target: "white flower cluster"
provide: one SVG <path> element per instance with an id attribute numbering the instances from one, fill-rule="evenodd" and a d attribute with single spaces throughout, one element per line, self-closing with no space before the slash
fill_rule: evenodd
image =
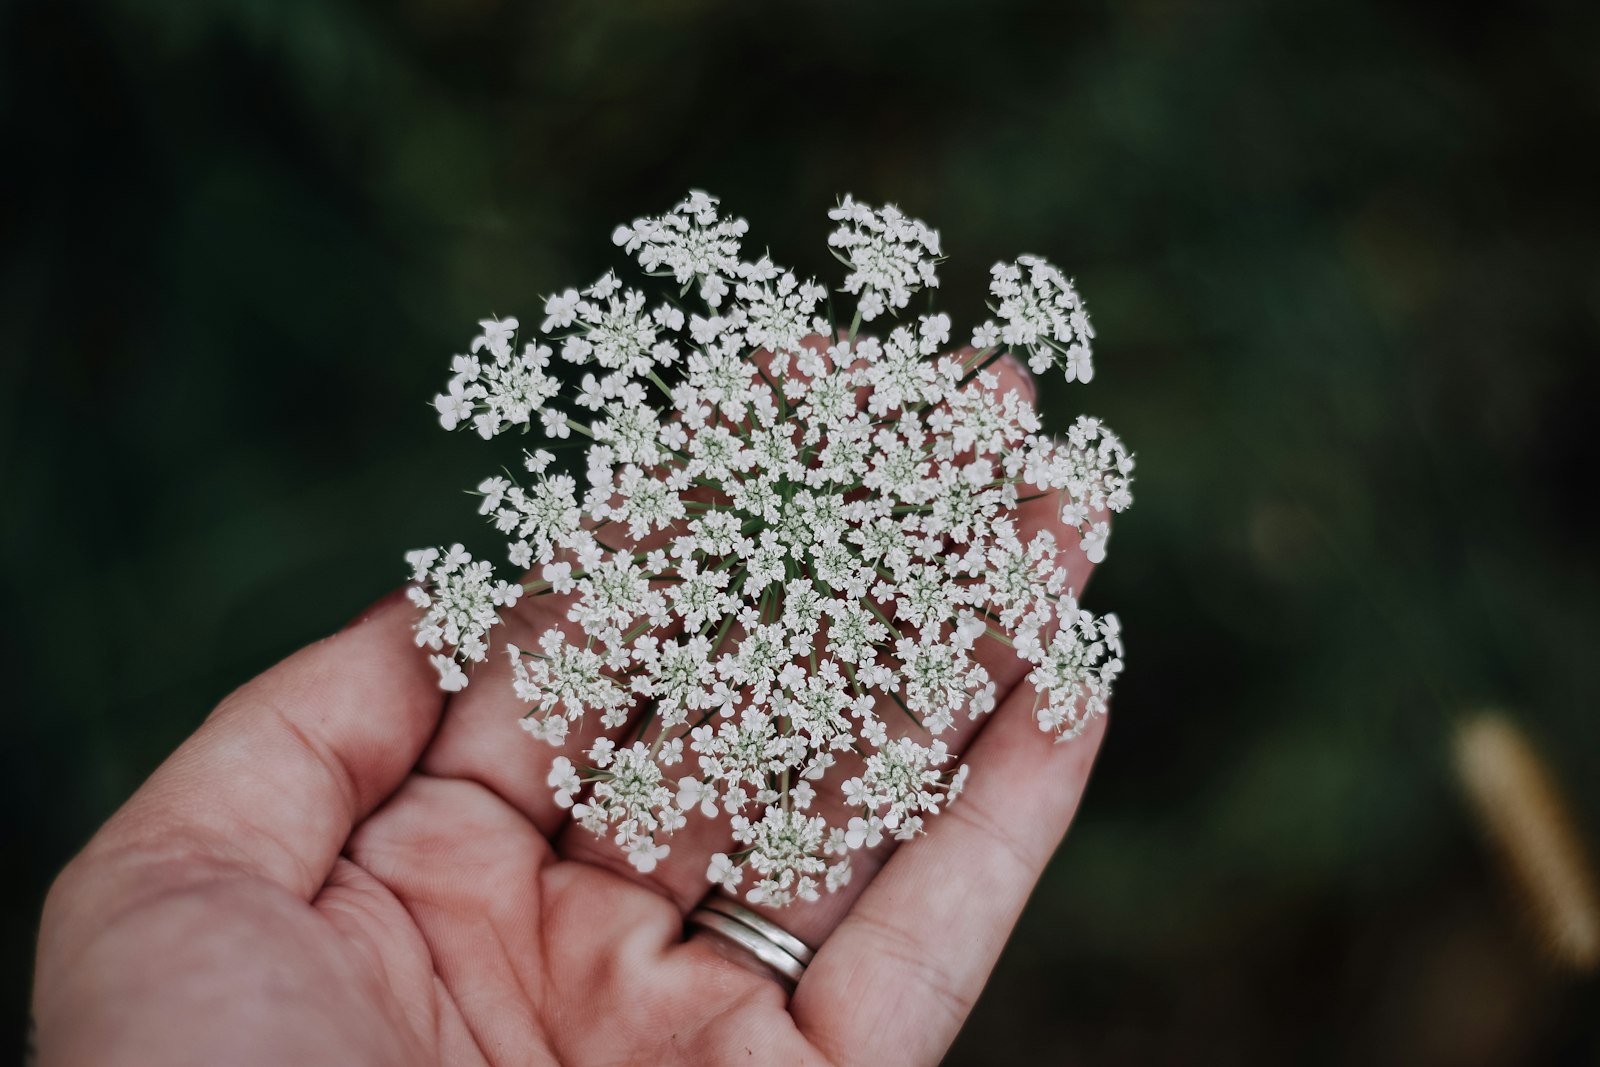
<path id="1" fill-rule="evenodd" d="M 517 320 L 487 320 L 435 405 L 446 428 L 469 424 L 485 437 L 537 422 L 549 439 L 587 438 L 581 478 L 557 471 L 550 451 L 525 454 L 526 481 L 498 475 L 479 484 L 483 512 L 507 537 L 521 584 L 502 582 L 460 547 L 413 553 L 419 643 L 432 648 L 446 690 L 467 684 L 462 665 L 484 660 L 497 612 L 526 595 L 557 596 L 568 625 L 548 627 L 532 650 L 506 645 L 529 733 L 556 746 L 587 716 L 611 731 L 587 749 L 582 767 L 558 757 L 548 783 L 582 826 L 612 837 L 641 871 L 653 868 L 688 817 L 729 818 L 733 848 L 713 858 L 708 879 L 768 905 L 813 898 L 849 879 L 851 851 L 919 833 L 926 817 L 957 797 L 967 776 L 939 735 L 994 708 L 997 687 L 977 652 L 1006 644 L 1031 665 L 1040 728 L 1069 738 L 1104 709 L 1122 657 L 1117 619 L 1080 610 L 1050 531 L 1024 532 L 1018 504 L 1049 495 L 1091 560 L 1104 558 L 1109 513 L 1128 507 L 1132 456 L 1099 421 L 1080 417 L 1061 442 L 1044 435 L 1034 408 L 988 369 L 1005 346 L 1026 349 L 1036 373 L 1060 365 L 1070 380 L 1089 380 L 1091 328 L 1075 289 L 1051 266 L 1029 256 L 993 269 L 993 321 L 975 331 L 972 349 L 949 354 L 950 319 L 935 313 L 900 322 L 880 337 L 858 333 L 859 324 L 905 308 L 916 291 L 937 284 L 938 233 L 895 210 L 842 201 L 829 243 L 850 270 L 842 291 L 857 296 L 854 320 L 842 330 L 825 316 L 828 291 L 762 259 L 740 258 L 744 221 L 719 217 L 716 199 L 696 192 L 669 213 L 618 228 L 613 241 L 676 289 L 655 298 L 608 273 L 592 286 L 548 298 L 539 340 L 517 341 Z M 694 289 L 700 309 L 679 304 Z"/>
<path id="2" fill-rule="evenodd" d="M 937 286 L 936 259 L 940 254 L 938 234 L 920 221 L 906 217 L 892 205 L 879 210 L 857 203 L 848 194 L 838 207 L 829 212 L 829 218 L 844 223 L 829 236 L 829 245 L 840 250 L 835 256 L 852 269 L 843 282 L 843 292 L 859 296 L 858 312 L 862 321 L 871 321 L 887 310 L 904 308 L 918 288 Z"/>
<path id="3" fill-rule="evenodd" d="M 1039 375 L 1058 365 L 1064 369 L 1068 381 L 1090 382 L 1093 376 L 1091 345 L 1094 332 L 1077 291 L 1050 263 L 1033 256 L 1021 256 L 1015 263 L 994 265 L 990 292 L 997 302 L 990 309 L 1001 317 L 1002 323 L 986 322 L 975 331 L 973 344 L 981 347 L 998 343 L 1028 351 L 1030 369 Z"/>

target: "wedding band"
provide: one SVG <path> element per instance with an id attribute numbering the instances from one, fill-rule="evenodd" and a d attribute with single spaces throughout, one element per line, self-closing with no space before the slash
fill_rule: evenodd
<path id="1" fill-rule="evenodd" d="M 792 983 L 798 983 L 814 953 L 800 940 L 759 914 L 732 901 L 719 897 L 711 897 L 687 917 L 687 922 L 713 932 L 744 949 L 764 965 Z"/>
<path id="2" fill-rule="evenodd" d="M 702 909 L 714 911 L 754 929 L 778 946 L 804 966 L 810 963 L 814 955 L 813 951 L 799 939 L 760 914 L 734 901 L 721 896 L 711 896 L 702 903 Z"/>

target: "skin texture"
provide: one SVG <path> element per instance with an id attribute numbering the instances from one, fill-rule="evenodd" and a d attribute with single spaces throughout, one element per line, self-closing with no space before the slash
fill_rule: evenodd
<path id="1" fill-rule="evenodd" d="M 857 854 L 854 880 L 838 894 L 768 914 L 819 951 L 793 995 L 757 965 L 709 934 L 686 934 L 683 917 L 705 894 L 709 854 L 729 849 L 725 825 L 692 821 L 651 875 L 639 875 L 610 844 L 570 825 L 544 780 L 556 751 L 523 735 L 504 657 L 497 653 L 463 693 L 448 697 L 410 636 L 415 610 L 391 595 L 342 631 L 299 652 L 233 693 L 100 831 L 55 882 L 42 919 L 34 1003 L 40 1064 L 874 1064 L 936 1064 L 971 1009 L 1033 886 L 1076 811 L 1103 729 L 1103 719 L 1072 743 L 1053 744 L 1031 719 L 1035 696 L 1011 650 L 996 645 L 984 659 L 999 683 L 997 711 L 954 732 L 972 769 L 968 791 L 914 842 Z M 525 597 L 496 638 L 527 645 L 566 611 L 558 597 Z M 1055 529 L 1079 591 L 1089 569 L 1047 500 L 1023 505 L 1025 531 Z M 1032 388 L 1015 367 L 1002 369 L 1000 388 Z M 592 732 L 572 739 L 562 751 L 578 752 Z"/>

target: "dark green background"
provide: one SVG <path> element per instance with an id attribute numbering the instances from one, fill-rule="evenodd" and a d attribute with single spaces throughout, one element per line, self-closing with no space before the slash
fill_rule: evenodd
<path id="1" fill-rule="evenodd" d="M 1101 336 L 1093 386 L 1048 385 L 1042 403 L 1057 424 L 1080 409 L 1106 417 L 1139 452 L 1137 498 L 1088 601 L 1124 618 L 1130 663 L 1089 800 L 950 1062 L 1585 1063 L 1600 1057 L 1595 983 L 1549 967 L 1456 794 L 1447 753 L 1452 722 L 1484 704 L 1509 709 L 1546 749 L 1587 828 L 1600 827 L 1600 576 L 1593 561 L 1600 294 L 1600 28 L 1590 4 L 1400 6 L 1378 0 L 1241 5 L 514 3 L 491 0 L 57 0 L 11 4 L 0 18 L 0 338 L 0 583 L 5 599 L 3 1011 L 20 1035 L 37 910 L 50 876 L 228 688 L 352 615 L 403 577 L 402 551 L 477 529 L 466 489 L 501 460 L 469 436 L 446 437 L 426 405 L 479 316 L 538 315 L 541 294 L 588 280 L 616 258 L 607 238 L 614 223 L 668 207 L 691 185 L 719 193 L 779 258 L 830 278 L 823 213 L 839 193 L 897 202 L 944 234 L 944 305 L 970 328 L 991 262 L 1031 250 L 1076 275 Z"/>

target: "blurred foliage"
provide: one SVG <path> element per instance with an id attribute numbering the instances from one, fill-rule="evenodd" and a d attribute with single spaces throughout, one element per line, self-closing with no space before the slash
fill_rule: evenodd
<path id="1" fill-rule="evenodd" d="M 1600 304 L 1599 21 L 1594 6 L 1343 3 L 746 5 L 710 0 L 630 4 L 480 0 L 21 0 L 0 12 L 0 324 L 0 486 L 10 704 L 3 758 L 5 1013 L 21 1029 L 37 910 L 52 873 L 231 686 L 341 622 L 402 579 L 401 552 L 461 531 L 484 459 L 474 442 L 441 434 L 426 404 L 479 316 L 536 313 L 540 295 L 604 269 L 613 223 L 667 207 L 690 186 L 717 192 L 782 259 L 830 278 L 822 214 L 840 192 L 898 203 L 943 231 L 945 303 L 972 323 L 990 262 L 1034 250 L 1075 273 L 1101 333 L 1093 387 L 1049 385 L 1042 404 L 1058 421 L 1083 408 L 1108 419 L 1140 453 L 1138 500 L 1088 601 L 1125 619 L 1131 663 L 1089 799 L 951 1062 L 1596 1062 L 1596 987 L 1546 966 L 1458 800 L 1444 753 L 1453 720 L 1484 703 L 1510 708 L 1549 752 L 1590 832 L 1600 827 L 1600 592 L 1593 483 Z"/>

